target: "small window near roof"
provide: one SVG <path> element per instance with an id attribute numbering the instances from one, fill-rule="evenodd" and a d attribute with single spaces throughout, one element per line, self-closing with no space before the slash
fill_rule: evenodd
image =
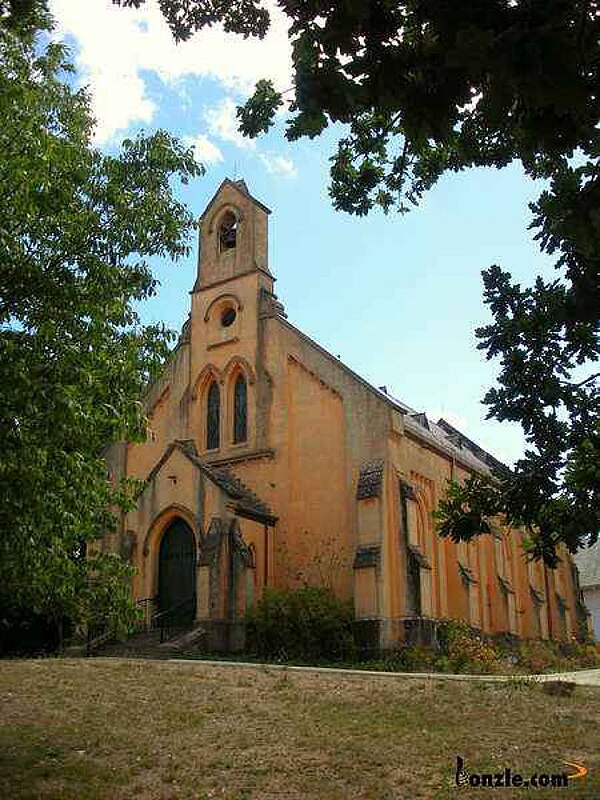
<path id="1" fill-rule="evenodd" d="M 236 248 L 237 238 L 237 220 L 235 216 L 231 211 L 227 211 L 223 217 L 219 229 L 219 251 L 222 252 Z"/>

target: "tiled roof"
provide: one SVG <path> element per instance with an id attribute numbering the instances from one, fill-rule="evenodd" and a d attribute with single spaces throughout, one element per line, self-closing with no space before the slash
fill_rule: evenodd
<path id="1" fill-rule="evenodd" d="M 258 519 L 272 525 L 277 519 L 266 504 L 236 476 L 229 470 L 225 468 L 216 468 L 205 463 L 198 455 L 194 444 L 190 441 L 176 441 L 175 445 L 211 480 L 225 492 L 235 503 L 236 510 L 243 515 Z"/>
<path id="2" fill-rule="evenodd" d="M 453 426 L 442 418 L 438 420 L 437 425 L 445 434 L 448 439 L 456 446 L 467 450 L 481 462 L 485 463 L 492 471 L 502 474 L 508 471 L 505 465 L 474 442 Z"/>
<path id="3" fill-rule="evenodd" d="M 271 213 L 270 209 L 257 199 L 250 193 L 246 184 L 243 180 L 232 180 L 226 177 L 222 182 L 210 201 L 203 211 L 202 218 L 206 217 L 207 213 L 214 203 L 223 188 L 227 185 L 233 186 L 239 191 L 240 191 L 252 200 L 252 201 L 266 212 L 270 214 Z"/>
<path id="4" fill-rule="evenodd" d="M 359 500 L 381 496 L 384 464 L 383 459 L 366 462 L 360 469 L 357 487 L 357 499 Z"/>
<path id="5" fill-rule="evenodd" d="M 423 441 L 429 442 L 454 457 L 468 467 L 479 472 L 501 474 L 509 469 L 497 459 L 482 448 L 445 420 L 440 418 L 436 424 L 427 417 L 426 413 L 417 411 L 411 408 L 390 393 L 386 387 L 380 387 L 376 392 L 382 397 L 398 409 L 404 416 L 404 425 L 405 429 Z"/>
<path id="6" fill-rule="evenodd" d="M 422 412 L 420 413 L 413 413 L 409 415 L 416 423 L 427 430 L 430 430 L 430 426 L 429 421 L 426 414 Z"/>
<path id="7" fill-rule="evenodd" d="M 431 444 L 453 456 L 467 466 L 480 473 L 488 474 L 492 471 L 490 465 L 483 460 L 480 454 L 476 455 L 471 448 L 467 447 L 466 443 L 459 443 L 457 439 L 451 438 L 441 425 L 428 420 L 427 428 L 420 422 L 417 416 L 407 414 L 404 418 L 404 426 L 406 431 L 412 433 L 424 442 L 430 441 Z"/>

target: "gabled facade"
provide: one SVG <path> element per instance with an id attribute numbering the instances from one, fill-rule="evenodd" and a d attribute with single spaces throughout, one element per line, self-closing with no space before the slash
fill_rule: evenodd
<path id="1" fill-rule="evenodd" d="M 568 638 L 575 630 L 578 598 L 576 570 L 566 554 L 556 571 L 524 560 L 518 532 L 502 531 L 458 546 L 436 537 L 432 515 L 449 478 L 462 479 L 474 472 L 490 472 L 495 459 L 443 420 L 435 424 L 361 378 L 289 322 L 276 295 L 267 255 L 269 209 L 251 196 L 244 182 L 225 180 L 202 215 L 197 278 L 191 296 L 191 313 L 163 377 L 152 386 L 146 398 L 149 428 L 147 441 L 113 448 L 110 458 L 111 473 L 147 479 L 137 509 L 123 518 L 121 530 L 107 544 L 128 554 L 137 568 L 135 596 L 163 610 L 179 605 L 205 624 L 213 648 L 240 647 L 244 612 L 266 585 L 293 586 L 304 582 L 326 584 L 342 597 L 353 599 L 357 617 L 371 638 L 388 648 L 425 630 L 432 619 L 460 618 L 487 632 L 526 637 Z"/>

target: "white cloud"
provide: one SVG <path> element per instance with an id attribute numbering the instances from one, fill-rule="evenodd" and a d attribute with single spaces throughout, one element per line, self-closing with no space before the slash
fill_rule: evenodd
<path id="1" fill-rule="evenodd" d="M 283 156 L 271 153 L 259 155 L 261 160 L 270 174 L 291 178 L 296 177 L 297 171 L 295 164 L 291 159 Z"/>
<path id="2" fill-rule="evenodd" d="M 224 141 L 231 143 L 240 148 L 245 149 L 255 149 L 255 142 L 239 133 L 236 112 L 237 104 L 229 97 L 225 97 L 218 103 L 215 106 L 205 109 L 203 113 L 203 119 L 208 126 L 209 132 L 214 136 Z"/>
<path id="3" fill-rule="evenodd" d="M 215 164 L 223 161 L 223 155 L 220 149 L 204 134 L 199 134 L 194 137 L 185 137 L 184 142 L 188 147 L 193 147 L 195 156 L 197 160 L 204 164 Z"/>
<path id="4" fill-rule="evenodd" d="M 227 89 L 247 96 L 259 78 L 271 78 L 279 89 L 287 89 L 291 84 L 291 67 L 290 48 L 287 36 L 287 18 L 270 1 L 271 29 L 262 41 L 224 33 L 219 26 L 203 30 L 186 42 L 176 45 L 155 0 L 151 0 L 138 10 L 119 8 L 107 0 L 88 0 L 84 3 L 71 0 L 51 0 L 51 10 L 57 22 L 56 37 L 73 36 L 78 48 L 76 60 L 83 81 L 91 86 L 93 110 L 98 122 L 97 141 L 104 142 L 133 123 L 150 123 L 157 108 L 148 96 L 143 71 L 153 72 L 165 83 L 175 87 L 185 76 L 213 77 Z"/>

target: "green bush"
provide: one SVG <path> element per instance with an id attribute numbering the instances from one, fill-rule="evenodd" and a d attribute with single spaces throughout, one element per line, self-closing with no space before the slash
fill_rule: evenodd
<path id="1" fill-rule="evenodd" d="M 518 663 L 524 670 L 535 673 L 559 671 L 567 671 L 585 668 L 596 668 L 600 666 L 600 655 L 596 645 L 590 642 L 580 642 L 573 639 L 567 642 L 537 641 L 533 640 L 522 642 L 518 649 Z"/>
<path id="2" fill-rule="evenodd" d="M 562 656 L 571 664 L 576 665 L 581 668 L 587 667 L 592 668 L 600 667 L 600 653 L 598 649 L 598 645 L 592 641 L 580 641 L 573 638 L 568 642 L 561 644 L 560 649 Z"/>
<path id="3" fill-rule="evenodd" d="M 426 672 L 437 671 L 436 662 L 437 658 L 437 654 L 433 647 L 420 644 L 413 644 L 415 645 L 405 646 L 396 651 L 395 657 L 399 665 L 399 671 L 418 672 Z"/>
<path id="4" fill-rule="evenodd" d="M 267 589 L 256 607 L 247 614 L 247 643 L 249 652 L 263 659 L 313 664 L 328 662 L 345 662 L 347 666 L 383 671 L 499 674 L 536 673 L 573 670 L 600 666 L 600 651 L 594 642 L 534 640 L 519 641 L 506 636 L 491 637 L 482 635 L 462 620 L 443 620 L 438 623 L 438 648 L 421 645 L 403 645 L 394 650 L 366 660 L 360 660 L 353 636 L 354 617 L 351 603 L 340 601 L 328 589 L 311 587 L 294 590 Z"/>
<path id="5" fill-rule="evenodd" d="M 491 673 L 508 671 L 505 657 L 500 648 L 474 631 L 466 622 L 458 620 L 448 620 L 440 623 L 438 630 L 438 640 L 444 667 L 453 672 Z"/>
<path id="6" fill-rule="evenodd" d="M 518 664 L 525 672 L 538 673 L 558 671 L 563 667 L 559 650 L 558 645 L 551 641 L 535 640 L 528 640 L 519 644 L 517 651 Z"/>
<path id="7" fill-rule="evenodd" d="M 263 658 L 280 660 L 323 661 L 351 660 L 355 658 L 353 631 L 354 614 L 352 604 L 340 600 L 327 589 L 315 587 L 304 587 L 297 590 L 266 589 L 257 604 L 247 615 L 247 649 Z"/>

